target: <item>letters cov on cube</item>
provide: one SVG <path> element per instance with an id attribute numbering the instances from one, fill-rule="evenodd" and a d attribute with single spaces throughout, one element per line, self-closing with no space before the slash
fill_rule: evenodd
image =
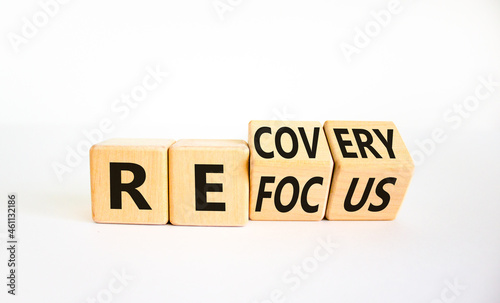
<path id="1" fill-rule="evenodd" d="M 250 166 L 250 220 L 292 220 L 315 221 L 322 220 L 325 213 L 333 166 L 333 162 L 325 135 L 320 122 L 310 121 L 250 121 L 249 126 Z"/>

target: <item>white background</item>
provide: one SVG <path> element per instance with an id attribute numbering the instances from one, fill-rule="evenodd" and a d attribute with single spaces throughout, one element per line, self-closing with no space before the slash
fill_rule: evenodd
<path id="1" fill-rule="evenodd" d="M 69 1 L 46 19 L 38 1 L 0 1 L 0 142 L 1 242 L 6 240 L 6 194 L 13 191 L 19 193 L 19 268 L 18 297 L 6 296 L 7 250 L 0 249 L 1 302 L 87 302 L 87 298 L 104 298 L 115 272 L 124 271 L 134 278 L 111 298 L 111 302 L 265 302 L 281 291 L 285 302 L 446 302 L 500 302 L 500 220 L 499 177 L 500 86 L 481 87 L 481 78 L 500 83 L 500 1 L 402 1 L 382 26 L 375 21 L 381 10 L 387 10 L 389 1 L 265 1 L 259 0 L 228 1 Z M 394 120 L 418 165 L 400 214 L 393 222 L 251 222 L 244 228 L 108 225 L 91 222 L 87 133 L 93 133 L 103 118 L 114 126 L 103 138 L 119 137 L 200 138 L 224 138 L 247 139 L 247 123 L 254 119 L 313 120 Z M 112 106 L 124 94 L 130 94 L 143 80 L 149 66 L 170 74 L 126 115 Z M 337 247 L 297 285 L 282 279 L 295 267 L 311 261 L 319 241 L 334 241 Z M 351 57 L 344 54 L 341 45 L 352 45 L 368 27 L 371 34 Z M 38 16 L 38 26 L 19 44 L 13 43 L 12 37 L 22 37 L 24 26 Z M 68 153 L 80 147 L 84 156 L 67 160 Z M 454 108 L 468 101 L 469 109 L 460 116 Z M 67 166 L 67 171 L 58 177 L 53 165 Z M 483 100 L 476 102 L 478 86 Z"/>

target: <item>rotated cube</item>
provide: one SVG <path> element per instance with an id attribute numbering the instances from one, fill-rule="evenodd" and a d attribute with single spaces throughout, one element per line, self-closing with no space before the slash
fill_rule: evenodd
<path id="1" fill-rule="evenodd" d="M 414 166 L 413 161 L 394 123 L 389 122 L 326 121 L 324 125 L 324 129 L 328 140 L 335 164 L 332 183 L 325 217 L 330 220 L 393 220 L 396 216 L 401 205 L 413 174 Z"/>

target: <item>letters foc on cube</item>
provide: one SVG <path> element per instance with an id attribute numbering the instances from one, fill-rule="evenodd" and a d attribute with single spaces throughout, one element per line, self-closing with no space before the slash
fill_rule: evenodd
<path id="1" fill-rule="evenodd" d="M 320 122 L 308 121 L 250 121 L 249 126 L 250 168 L 250 219 L 255 220 L 320 220 L 324 217 L 332 173 L 333 163 L 325 135 Z"/>
<path id="2" fill-rule="evenodd" d="M 112 139 L 94 145 L 90 151 L 92 214 L 95 222 L 104 223 L 162 224 L 166 224 L 168 220 L 168 149 L 176 141 L 164 139 Z"/>
<path id="3" fill-rule="evenodd" d="M 326 121 L 324 125 L 324 129 L 328 140 L 335 164 L 332 182 L 326 214 L 326 218 L 330 220 L 392 220 L 396 217 L 410 182 L 414 168 L 413 161 L 398 131 L 393 122 Z"/>

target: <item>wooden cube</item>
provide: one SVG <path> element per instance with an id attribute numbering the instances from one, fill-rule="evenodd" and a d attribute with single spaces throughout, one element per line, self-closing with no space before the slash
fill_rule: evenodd
<path id="1" fill-rule="evenodd" d="M 168 220 L 168 149 L 176 141 L 163 139 L 112 139 L 93 145 L 90 152 L 91 186 L 92 209 L 93 221 L 101 223 L 165 224 Z"/>
<path id="2" fill-rule="evenodd" d="M 335 163 L 334 172 L 326 214 L 326 218 L 330 220 L 391 220 L 395 219 L 408 187 L 414 170 L 414 165 L 411 157 L 398 131 L 392 122 L 328 121 L 323 125 Z"/>
<path id="3" fill-rule="evenodd" d="M 333 166 L 333 162 L 326 138 L 320 122 L 292 121 L 250 121 L 249 126 L 250 168 L 250 220 L 322 220 L 325 213 Z"/>
<path id="4" fill-rule="evenodd" d="M 249 152 L 247 142 L 240 140 L 180 140 L 169 149 L 170 203 L 170 222 L 175 225 L 228 226 L 241 226 L 247 223 L 248 219 L 249 182 L 248 167 Z"/>

